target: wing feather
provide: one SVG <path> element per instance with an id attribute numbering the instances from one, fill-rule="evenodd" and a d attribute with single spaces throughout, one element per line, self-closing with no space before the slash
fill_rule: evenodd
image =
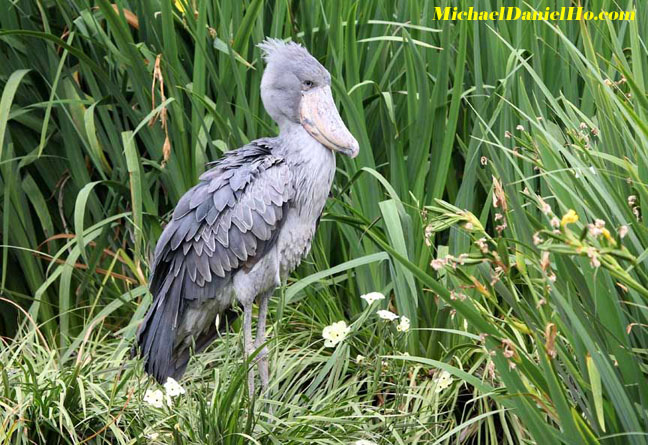
<path id="1" fill-rule="evenodd" d="M 231 298 L 220 291 L 241 268 L 255 264 L 274 243 L 274 235 L 281 226 L 284 207 L 293 199 L 295 193 L 290 169 L 283 159 L 272 152 L 273 140 L 258 140 L 237 150 L 228 153 L 201 176 L 200 181 L 181 198 L 173 213 L 172 219 L 163 232 L 156 247 L 150 282 L 154 301 L 138 333 L 138 342 L 146 359 L 146 370 L 163 383 L 168 376 L 173 376 L 185 369 L 186 361 L 174 364 L 172 354 L 187 347 L 177 345 L 176 331 L 184 309 L 190 301 L 213 300 L 219 313 L 227 310 Z"/>

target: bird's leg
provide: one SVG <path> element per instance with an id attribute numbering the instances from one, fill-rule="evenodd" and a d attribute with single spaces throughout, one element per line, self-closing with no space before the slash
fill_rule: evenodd
<path id="1" fill-rule="evenodd" d="M 263 345 L 263 349 L 258 354 L 258 365 L 261 383 L 262 392 L 266 392 L 268 387 L 269 378 L 268 355 L 268 348 L 264 344 L 266 341 L 266 321 L 268 309 L 268 302 L 273 291 L 271 290 L 261 294 L 259 301 L 259 311 L 257 323 L 257 332 L 255 342 L 255 349 L 257 349 Z"/>
<path id="2" fill-rule="evenodd" d="M 244 311 L 244 318 L 243 322 L 244 334 L 244 352 L 246 361 L 251 356 L 254 350 L 252 335 L 252 301 L 243 305 Z M 254 394 L 254 370 L 251 365 L 248 369 L 248 385 L 250 398 L 252 398 Z"/>

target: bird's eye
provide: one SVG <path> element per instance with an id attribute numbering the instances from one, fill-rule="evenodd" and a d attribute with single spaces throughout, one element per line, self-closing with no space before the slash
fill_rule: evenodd
<path id="1" fill-rule="evenodd" d="M 303 85 L 305 89 L 309 89 L 313 86 L 313 82 L 309 80 L 305 80 L 304 82 L 303 80 Z"/>

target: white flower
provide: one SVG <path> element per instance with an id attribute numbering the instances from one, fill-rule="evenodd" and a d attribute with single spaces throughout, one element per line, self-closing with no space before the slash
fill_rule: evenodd
<path id="1" fill-rule="evenodd" d="M 600 219 L 596 219 L 594 224 L 588 224 L 588 229 L 591 236 L 596 237 L 604 233 L 605 227 L 605 221 Z"/>
<path id="2" fill-rule="evenodd" d="M 361 439 L 354 442 L 354 445 L 378 445 L 374 442 L 369 440 Z"/>
<path id="3" fill-rule="evenodd" d="M 409 331 L 410 327 L 410 321 L 407 317 L 403 316 L 400 316 L 400 321 L 397 327 L 397 330 L 401 332 L 405 332 Z"/>
<path id="4" fill-rule="evenodd" d="M 371 292 L 361 296 L 360 298 L 366 301 L 368 305 L 371 305 L 373 302 L 385 299 L 385 297 L 382 293 L 378 292 Z"/>
<path id="5" fill-rule="evenodd" d="M 536 246 L 543 242 L 543 239 L 539 236 L 539 232 L 535 232 L 533 236 L 533 242 Z"/>
<path id="6" fill-rule="evenodd" d="M 325 340 L 324 347 L 334 347 L 345 339 L 352 328 L 348 327 L 345 321 L 340 321 L 328 326 L 323 329 L 322 335 Z"/>
<path id="7" fill-rule="evenodd" d="M 589 259 L 590 259 L 590 263 L 593 268 L 597 268 L 601 266 L 601 263 L 599 259 L 597 250 L 593 247 L 589 247 L 586 252 Z"/>
<path id="8" fill-rule="evenodd" d="M 358 365 L 362 364 L 364 362 L 365 358 L 365 357 L 359 354 L 358 354 L 355 360 Z"/>
<path id="9" fill-rule="evenodd" d="M 450 373 L 444 370 L 439 375 L 435 381 L 435 393 L 439 393 L 451 385 L 452 381 L 452 378 Z"/>
<path id="10" fill-rule="evenodd" d="M 382 319 L 390 321 L 398 320 L 399 316 L 388 310 L 379 310 L 378 312 L 377 310 L 377 315 Z"/>
<path id="11" fill-rule="evenodd" d="M 627 234 L 629 230 L 628 226 L 624 225 L 623 225 L 619 227 L 618 232 L 620 238 L 623 239 Z"/>
<path id="12" fill-rule="evenodd" d="M 550 252 L 548 251 L 543 251 L 541 256 L 541 260 L 540 264 L 543 271 L 549 270 L 551 265 L 550 258 Z"/>
<path id="13" fill-rule="evenodd" d="M 154 390 L 148 389 L 145 394 L 143 400 L 154 407 L 158 408 L 162 408 L 164 396 L 162 391 L 158 389 L 159 390 Z"/>
<path id="14" fill-rule="evenodd" d="M 164 385 L 163 385 L 168 396 L 172 398 L 180 395 L 185 394 L 185 390 L 174 378 L 168 377 Z"/>
<path id="15" fill-rule="evenodd" d="M 483 254 L 487 254 L 489 251 L 489 250 L 486 238 L 481 238 L 476 241 L 475 242 L 475 243 L 479 248 Z"/>
<path id="16" fill-rule="evenodd" d="M 637 200 L 637 196 L 635 195 L 630 195 L 627 197 L 627 201 L 629 206 L 633 206 L 636 202 Z"/>
<path id="17" fill-rule="evenodd" d="M 431 247 L 432 243 L 431 242 L 431 238 L 434 232 L 434 228 L 432 224 L 430 224 L 426 226 L 424 235 L 425 241 L 426 246 Z"/>
<path id="18" fill-rule="evenodd" d="M 516 130 L 521 131 L 525 131 L 525 129 L 523 125 L 519 124 L 516 126 Z"/>
<path id="19" fill-rule="evenodd" d="M 539 198 L 540 208 L 543 214 L 547 215 L 548 214 L 552 212 L 552 209 L 550 205 L 541 198 Z"/>
<path id="20" fill-rule="evenodd" d="M 466 295 L 460 292 L 456 292 L 455 290 L 451 290 L 450 293 L 450 299 L 454 301 L 458 299 L 462 301 L 464 301 L 467 297 Z"/>
<path id="21" fill-rule="evenodd" d="M 592 237 L 596 237 L 602 234 L 603 233 L 601 228 L 597 227 L 593 224 L 588 224 L 588 228 L 589 232 Z"/>
<path id="22" fill-rule="evenodd" d="M 554 216 L 550 221 L 551 226 L 556 229 L 560 227 L 560 220 L 558 217 Z"/>
<path id="23" fill-rule="evenodd" d="M 438 259 L 433 259 L 430 264 L 433 269 L 437 271 L 442 269 L 444 267 L 445 261 L 442 259 L 436 258 Z"/>
<path id="24" fill-rule="evenodd" d="M 445 264 L 450 266 L 454 268 L 452 269 L 456 269 L 457 265 L 457 260 L 454 256 L 450 255 L 447 255 L 443 260 Z"/>

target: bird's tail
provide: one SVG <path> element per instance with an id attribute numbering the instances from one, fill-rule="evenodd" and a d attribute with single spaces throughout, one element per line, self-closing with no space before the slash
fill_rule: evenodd
<path id="1" fill-rule="evenodd" d="M 151 291 L 154 296 L 154 301 L 138 330 L 137 345 L 144 360 L 144 369 L 160 383 L 164 383 L 168 377 L 179 379 L 184 372 L 193 352 L 198 353 L 205 349 L 220 333 L 220 328 L 234 322 L 239 313 L 229 308 L 225 309 L 218 304 L 218 299 L 214 298 L 196 299 L 188 301 L 182 298 L 182 294 L 186 289 L 189 279 L 183 268 L 177 276 L 172 273 L 166 274 L 160 286 L 152 280 Z M 211 290 L 216 291 L 215 285 Z M 219 320 L 216 326 L 215 319 Z"/>
<path id="2" fill-rule="evenodd" d="M 144 370 L 151 375 L 160 383 L 164 383 L 169 376 L 174 377 L 175 369 L 171 362 L 173 348 L 175 343 L 177 318 L 181 310 L 181 300 L 182 284 L 184 276 L 184 269 L 177 277 L 172 274 L 167 275 L 161 286 L 150 286 L 154 298 L 153 303 L 138 330 L 137 337 L 137 346 L 144 361 Z"/>
<path id="3" fill-rule="evenodd" d="M 185 371 L 192 354 L 196 354 L 201 352 L 215 340 L 229 326 L 235 321 L 238 316 L 238 312 L 230 308 L 217 315 L 209 315 L 203 323 L 194 323 L 194 319 L 188 315 L 184 316 L 182 324 L 183 327 L 179 333 L 172 356 L 172 363 L 175 371 L 172 377 L 181 376 Z M 206 308 L 205 311 L 209 314 L 215 313 Z M 207 306 L 211 306 L 207 301 Z"/>

